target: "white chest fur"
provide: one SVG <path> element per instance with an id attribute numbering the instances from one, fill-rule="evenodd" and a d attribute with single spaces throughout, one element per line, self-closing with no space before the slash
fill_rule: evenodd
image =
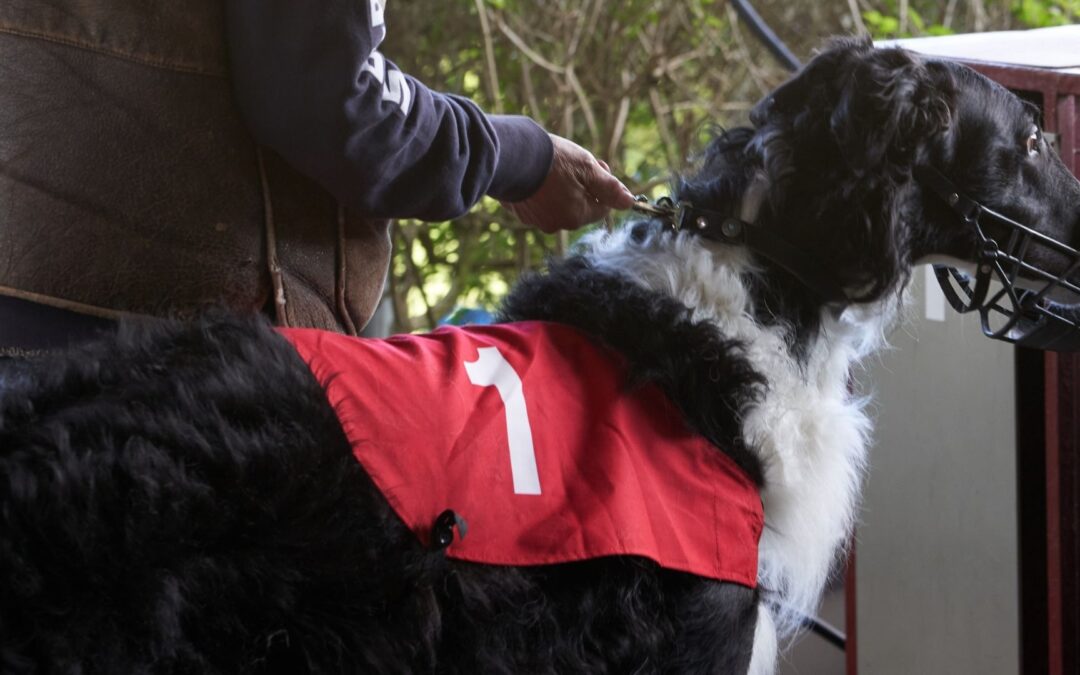
<path id="1" fill-rule="evenodd" d="M 865 402 L 849 392 L 849 374 L 853 365 L 884 344 L 884 333 L 895 317 L 896 302 L 848 308 L 840 317 L 826 316 L 821 330 L 802 361 L 791 354 L 789 333 L 783 325 L 764 326 L 754 320 L 753 306 L 743 279 L 755 272 L 746 251 L 713 246 L 689 235 L 659 237 L 635 243 L 625 229 L 591 235 L 583 243 L 594 265 L 627 276 L 645 287 L 670 294 L 692 308 L 695 319 L 713 322 L 726 335 L 744 341 L 751 364 L 768 379 L 766 394 L 744 417 L 742 433 L 748 447 L 757 452 L 763 466 L 765 483 L 762 493 L 766 524 L 760 545 L 759 584 L 764 591 L 751 673 L 772 673 L 775 663 L 777 636 L 790 635 L 797 627 L 800 616 L 814 611 L 838 552 L 846 545 L 855 517 L 864 468 L 870 422 L 864 411 Z"/>

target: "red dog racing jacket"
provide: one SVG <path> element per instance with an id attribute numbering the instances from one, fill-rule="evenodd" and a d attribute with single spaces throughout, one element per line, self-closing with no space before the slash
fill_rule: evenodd
<path id="1" fill-rule="evenodd" d="M 560 563 L 616 555 L 644 556 L 667 568 L 753 587 L 756 583 L 758 542 L 764 519 L 757 487 L 733 461 L 687 427 L 680 413 L 655 384 L 627 389 L 621 358 L 568 326 L 542 322 L 440 329 L 432 333 L 375 340 L 304 329 L 281 329 L 323 385 L 357 457 L 397 514 L 429 546 L 433 524 L 449 509 L 467 523 L 467 535 L 451 540 L 445 554 L 452 558 L 486 564 L 529 565 Z"/>

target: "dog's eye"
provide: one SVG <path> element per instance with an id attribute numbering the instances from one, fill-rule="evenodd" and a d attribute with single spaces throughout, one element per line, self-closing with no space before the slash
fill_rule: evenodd
<path id="1" fill-rule="evenodd" d="M 1040 150 L 1041 133 L 1037 128 L 1027 137 L 1026 144 L 1027 152 L 1029 156 L 1035 156 L 1039 154 Z"/>

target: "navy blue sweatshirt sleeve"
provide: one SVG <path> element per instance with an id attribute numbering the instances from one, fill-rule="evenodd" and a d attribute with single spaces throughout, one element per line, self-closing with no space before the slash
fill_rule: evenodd
<path id="1" fill-rule="evenodd" d="M 385 36 L 384 0 L 227 0 L 229 48 L 234 90 L 241 109 L 256 139 L 324 186 L 344 204 L 368 215 L 443 220 L 462 215 L 486 193 L 502 201 L 520 201 L 536 191 L 550 169 L 553 145 L 545 132 L 527 117 L 487 115 L 468 99 L 434 92 L 395 67 L 376 50 Z"/>

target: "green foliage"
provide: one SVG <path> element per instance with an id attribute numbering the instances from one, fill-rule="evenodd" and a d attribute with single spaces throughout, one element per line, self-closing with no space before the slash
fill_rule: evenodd
<path id="1" fill-rule="evenodd" d="M 674 171 L 684 168 L 691 154 L 702 147 L 714 122 L 736 122 L 768 86 L 778 82 L 782 73 L 750 72 L 753 45 L 737 47 L 725 3 L 718 0 L 482 0 L 462 0 L 446 3 L 389 3 L 387 20 L 390 30 L 384 49 L 401 67 L 433 89 L 466 95 L 487 111 L 527 114 L 547 129 L 582 144 L 604 160 L 635 191 L 664 193 Z M 455 222 L 424 224 L 404 220 L 395 226 L 392 288 L 399 330 L 425 329 L 463 303 L 491 308 L 519 274 L 542 265 L 546 257 L 564 251 L 582 232 L 550 237 L 524 227 L 488 198 Z M 409 41 L 395 41 L 398 35 L 412 36 Z"/>
<path id="2" fill-rule="evenodd" d="M 1012 3 L 1013 14 L 1024 24 L 1031 27 L 1043 27 L 1072 24 L 1080 20 L 1080 0 L 1017 0 Z"/>
<path id="3" fill-rule="evenodd" d="M 871 6 L 861 16 L 869 33 L 876 39 L 884 39 L 941 35 L 954 33 L 1041 27 L 1068 24 L 1080 20 L 1080 0 L 971 0 L 967 2 L 942 2 L 935 0 L 884 0 L 860 4 Z"/>
<path id="4" fill-rule="evenodd" d="M 664 194 L 674 173 L 685 169 L 716 127 L 742 123 L 754 102 L 788 75 L 750 34 L 740 26 L 726 0 L 456 0 L 449 2 L 396 2 L 388 4 L 389 35 L 382 49 L 404 69 L 433 89 L 467 95 L 487 111 L 530 115 L 548 130 L 574 140 L 604 160 L 636 192 Z M 519 274 L 542 265 L 546 256 L 563 252 L 581 233 L 550 236 L 525 228 L 494 202 L 486 198 L 464 217 L 447 223 L 399 222 L 395 228 L 391 288 L 399 330 L 425 329 L 460 305 L 492 308 Z M 794 51 L 806 58 L 830 35 L 866 31 L 876 39 L 1059 24 L 1079 17 L 1080 0 L 860 0 L 856 3 L 777 0 L 755 0 L 754 6 Z"/>
<path id="5" fill-rule="evenodd" d="M 921 10 L 912 2 L 902 9 L 895 1 L 880 3 L 881 9 L 867 10 L 862 15 L 863 21 L 873 39 L 886 39 L 953 34 L 955 30 L 949 25 L 940 22 L 947 18 L 943 15 L 928 22 L 924 17 L 938 14 L 937 10 L 941 7 L 941 3 L 929 3 Z"/>
<path id="6" fill-rule="evenodd" d="M 895 35 L 899 32 L 899 18 L 885 15 L 878 11 L 872 10 L 864 13 L 863 18 L 871 33 L 876 38 L 891 37 Z"/>

